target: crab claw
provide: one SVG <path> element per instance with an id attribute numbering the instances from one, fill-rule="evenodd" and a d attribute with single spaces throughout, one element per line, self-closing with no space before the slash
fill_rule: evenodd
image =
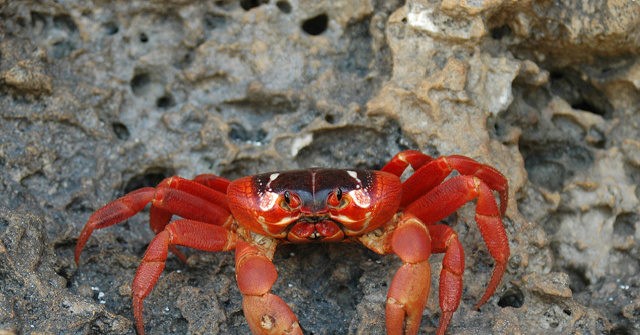
<path id="1" fill-rule="evenodd" d="M 243 310 L 252 333 L 258 335 L 279 335 L 283 334 L 302 335 L 302 331 L 298 323 L 297 318 L 288 305 L 279 297 L 269 292 L 277 279 L 277 271 L 271 260 L 258 247 L 239 240 L 236 246 L 236 275 L 238 286 L 243 296 Z"/>
<path id="2" fill-rule="evenodd" d="M 297 319 L 288 306 L 281 298 L 270 293 L 260 296 L 245 296 L 243 299 L 243 307 L 246 319 L 253 334 L 268 335 L 279 335 L 284 334 L 299 335 L 303 334 Z"/>
<path id="3" fill-rule="evenodd" d="M 392 237 L 391 245 L 393 250 L 402 260 L 403 264 L 397 271 L 393 278 L 388 294 L 386 307 L 387 333 L 395 335 L 407 334 L 417 334 L 419 329 L 423 311 L 425 307 L 429 293 L 430 283 L 430 269 L 429 260 L 431 245 L 429 233 L 423 223 L 411 216 L 405 216 L 399 223 Z"/>

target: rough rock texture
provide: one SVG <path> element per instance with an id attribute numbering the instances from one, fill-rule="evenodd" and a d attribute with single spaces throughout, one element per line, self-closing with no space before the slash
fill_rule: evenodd
<path id="1" fill-rule="evenodd" d="M 505 224 L 511 243 L 512 254 L 502 286 L 479 312 L 472 308 L 483 291 L 493 264 L 473 219 L 472 203 L 447 220 L 459 234 L 466 251 L 465 290 L 448 332 L 455 334 L 633 334 L 640 330 L 640 1 L 595 0 L 555 2 L 542 0 L 342 1 L 249 0 L 231 1 L 0 1 L 0 334 L 133 334 L 130 292 L 133 275 L 151 235 L 144 213 L 118 226 L 94 233 L 77 268 L 73 261 L 73 248 L 82 225 L 95 209 L 124 193 L 174 174 L 190 177 L 206 172 L 233 178 L 258 172 L 314 166 L 379 168 L 397 151 L 413 147 L 432 155 L 463 154 L 499 168 L 509 179 L 511 196 Z M 280 276 L 274 290 L 294 308 L 307 334 L 384 334 L 384 304 L 388 283 L 399 262 L 394 256 L 382 257 L 355 245 L 284 246 L 275 256 Z M 235 280 L 232 253 L 209 254 L 188 251 L 188 266 L 172 257 L 145 306 L 146 329 L 152 334 L 247 334 Z M 433 333 L 438 321 L 437 284 L 442 255 L 433 256 L 433 288 L 420 333 Z"/>

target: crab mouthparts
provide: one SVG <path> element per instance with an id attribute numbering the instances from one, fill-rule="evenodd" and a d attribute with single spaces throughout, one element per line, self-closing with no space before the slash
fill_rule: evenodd
<path id="1" fill-rule="evenodd" d="M 344 240 L 344 233 L 336 221 L 334 221 L 327 217 L 321 216 L 323 217 L 304 217 L 297 221 L 291 226 L 287 235 L 287 239 L 291 242 L 296 243 L 323 242 L 336 242 Z"/>

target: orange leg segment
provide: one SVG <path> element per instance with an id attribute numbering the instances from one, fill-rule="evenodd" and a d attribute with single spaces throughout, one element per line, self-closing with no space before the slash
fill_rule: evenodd
<path id="1" fill-rule="evenodd" d="M 277 279 L 277 271 L 271 260 L 258 248 L 243 241 L 238 241 L 236 248 L 236 277 L 239 289 L 243 296 L 243 308 L 246 319 L 253 334 L 258 335 L 279 335 L 283 334 L 302 335 L 302 331 L 298 323 L 297 318 L 286 303 L 279 297 L 271 293 L 271 288 Z"/>
<path id="2" fill-rule="evenodd" d="M 460 303 L 463 286 L 464 258 L 464 251 L 460 242 L 454 230 L 448 226 L 443 224 L 436 224 L 428 227 L 432 240 L 432 251 L 435 253 L 445 253 L 443 260 L 443 267 L 440 274 L 439 295 L 439 302 L 442 313 L 437 332 L 437 335 L 444 335 L 453 314 L 457 309 Z"/>
<path id="3" fill-rule="evenodd" d="M 422 313 L 426 305 L 430 287 L 430 270 L 429 257 L 431 253 L 431 246 L 429 233 L 422 222 L 411 216 L 401 218 L 391 240 L 391 248 L 401 259 L 403 263 L 394 276 L 388 293 L 386 307 L 386 322 L 387 334 L 394 335 L 404 335 L 417 334 L 419 329 Z"/>
<path id="4" fill-rule="evenodd" d="M 508 181 L 499 171 L 492 167 L 478 162 L 468 157 L 457 155 L 447 156 L 446 159 L 451 167 L 456 170 L 462 175 L 472 175 L 479 178 L 490 189 L 498 192 L 500 199 L 500 212 L 501 216 L 505 215 L 508 202 Z"/>
<path id="5" fill-rule="evenodd" d="M 222 177 L 212 174 L 201 174 L 196 176 L 193 180 L 198 183 L 206 186 L 216 191 L 226 194 L 228 186 L 230 183 L 230 181 Z"/>
<path id="6" fill-rule="evenodd" d="M 234 249 L 238 236 L 222 227 L 213 225 L 207 223 L 184 219 L 171 222 L 162 232 L 158 233 L 149 245 L 138 268 L 132 284 L 133 298 L 133 312 L 138 334 L 144 335 L 143 312 L 143 301 L 152 290 L 164 268 L 170 246 L 180 245 L 206 251 L 224 251 Z"/>
<path id="7" fill-rule="evenodd" d="M 433 160 L 433 158 L 419 151 L 413 150 L 405 150 L 395 155 L 381 170 L 382 171 L 391 173 L 401 177 L 402 174 L 409 165 L 415 170 L 419 169 L 423 165 Z"/>
<path id="8" fill-rule="evenodd" d="M 502 220 L 494 199 L 490 194 L 490 190 L 488 186 L 484 184 L 479 185 L 480 191 L 476 206 L 476 214 L 475 219 L 478 225 L 479 230 L 492 257 L 495 261 L 495 267 L 485 292 L 475 306 L 476 309 L 485 303 L 494 292 L 500 282 L 505 271 L 510 252 L 508 239 L 503 224 Z"/>

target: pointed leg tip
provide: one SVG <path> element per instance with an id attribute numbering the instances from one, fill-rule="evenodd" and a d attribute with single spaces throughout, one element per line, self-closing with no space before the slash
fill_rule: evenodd
<path id="1" fill-rule="evenodd" d="M 76 246 L 74 253 L 74 260 L 77 268 L 78 264 L 79 266 L 81 254 L 85 243 L 79 242 L 78 243 Z"/>
<path id="2" fill-rule="evenodd" d="M 473 307 L 476 310 L 478 310 L 490 299 L 494 292 L 485 292 L 485 293 L 480 299 Z"/>
<path id="3" fill-rule="evenodd" d="M 136 330 L 138 335 L 144 335 L 145 333 L 144 329 L 143 312 L 143 299 L 139 298 L 134 295 L 132 304 Z"/>
<path id="4" fill-rule="evenodd" d="M 453 312 L 451 311 L 448 312 L 443 312 L 439 322 L 438 328 L 436 334 L 439 335 L 444 335 L 452 318 Z"/>
<path id="5" fill-rule="evenodd" d="M 74 252 L 74 259 L 77 266 L 80 261 L 80 257 L 83 250 L 87 242 L 91 236 L 94 229 L 94 225 L 91 220 L 86 223 L 77 239 L 76 246 Z"/>

